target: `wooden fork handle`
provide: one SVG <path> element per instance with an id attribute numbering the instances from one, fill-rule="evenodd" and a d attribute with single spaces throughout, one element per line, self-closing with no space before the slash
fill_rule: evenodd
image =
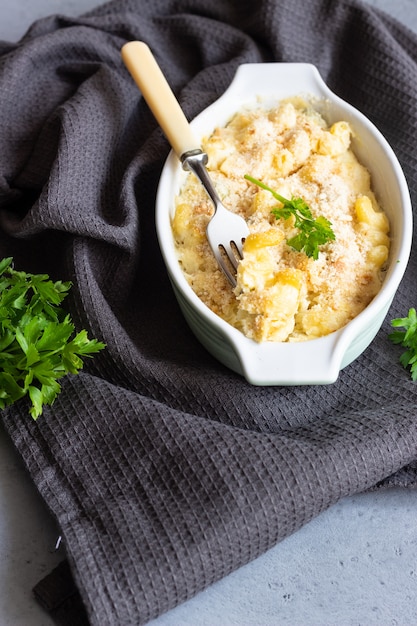
<path id="1" fill-rule="evenodd" d="M 173 149 L 179 158 L 187 152 L 199 149 L 199 146 L 195 139 L 189 124 L 176 98 L 164 76 L 151 51 L 145 43 L 140 41 L 131 41 L 123 46 L 121 52 L 123 61 L 133 78 Z"/>

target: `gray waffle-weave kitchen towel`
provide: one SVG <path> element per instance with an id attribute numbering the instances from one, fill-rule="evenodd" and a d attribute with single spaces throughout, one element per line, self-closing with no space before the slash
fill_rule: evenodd
<path id="1" fill-rule="evenodd" d="M 157 246 L 153 211 L 158 176 L 170 148 L 120 60 L 120 47 L 129 39 L 144 39 L 154 52 L 190 119 L 225 91 L 239 64 L 246 62 L 294 61 L 314 63 L 334 91 L 368 115 L 390 141 L 404 168 L 414 201 L 417 193 L 417 37 L 389 17 L 354 0 L 260 0 L 256 3 L 239 0 L 115 0 L 78 19 L 54 17 L 37 22 L 17 45 L 0 42 L 0 247 L 2 256 L 14 256 L 16 267 L 74 281 L 68 306 L 76 324 L 106 343 L 108 348 L 93 359 L 80 376 L 65 378 L 62 394 L 35 424 L 28 415 L 25 401 L 2 412 L 2 418 L 35 483 L 59 523 L 67 551 L 69 565 L 91 625 L 139 625 L 173 607 L 274 545 L 342 497 L 383 484 L 413 486 L 417 484 L 417 387 L 398 362 L 399 350 L 388 339 L 390 317 L 404 316 L 417 302 L 417 255 L 415 250 L 386 322 L 374 342 L 358 360 L 344 370 L 335 384 L 323 387 L 254 388 L 211 358 L 191 335 L 176 305 Z"/>

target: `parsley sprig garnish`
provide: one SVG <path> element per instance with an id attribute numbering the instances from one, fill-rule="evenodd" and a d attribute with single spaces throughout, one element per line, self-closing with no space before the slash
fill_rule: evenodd
<path id="1" fill-rule="evenodd" d="M 303 251 L 307 256 L 317 260 L 319 255 L 319 246 L 331 241 L 335 240 L 335 234 L 332 228 L 331 222 L 326 218 L 322 216 L 314 218 L 308 205 L 303 199 L 294 197 L 290 201 L 279 194 L 262 182 L 246 174 L 245 178 L 249 181 L 272 194 L 283 206 L 273 208 L 271 212 L 278 219 L 287 219 L 294 216 L 294 226 L 300 231 L 295 235 L 287 240 L 287 244 L 294 249 L 299 252 Z"/>
<path id="2" fill-rule="evenodd" d="M 69 316 L 60 306 L 71 286 L 70 282 L 52 281 L 47 274 L 31 274 L 13 269 L 11 256 L 0 261 L 0 410 L 28 395 L 31 402 L 30 414 L 35 420 L 42 414 L 43 406 L 52 404 L 61 389 L 58 380 L 69 373 L 76 375 L 83 366 L 83 357 L 91 355 L 104 348 L 104 344 L 94 339 L 90 340 L 85 329 L 75 334 L 75 328 Z"/>
<path id="3" fill-rule="evenodd" d="M 403 330 L 395 330 L 388 335 L 392 342 L 400 345 L 407 349 L 400 355 L 399 359 L 404 368 L 410 368 L 411 377 L 413 381 L 417 380 L 417 314 L 415 308 L 410 308 L 407 317 L 393 319 L 391 322 L 391 326 L 396 329 L 403 328 Z"/>

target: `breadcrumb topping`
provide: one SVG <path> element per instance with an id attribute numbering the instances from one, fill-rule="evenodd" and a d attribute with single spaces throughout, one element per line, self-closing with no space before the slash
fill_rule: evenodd
<path id="1" fill-rule="evenodd" d="M 208 155 L 208 169 L 224 205 L 246 218 L 250 233 L 244 245 L 244 257 L 238 266 L 237 285 L 234 290 L 216 264 L 206 239 L 205 230 L 213 211 L 211 202 L 194 175 L 190 173 L 176 200 L 176 209 L 172 224 L 180 264 L 191 287 L 208 307 L 247 336 L 257 341 L 301 341 L 323 336 L 342 327 L 362 311 L 380 290 L 389 253 L 389 222 L 372 191 L 370 173 L 358 160 L 351 148 L 352 129 L 346 121 L 339 121 L 329 127 L 316 110 L 305 101 L 298 98 L 281 102 L 274 110 L 260 108 L 238 112 L 225 127 L 218 128 L 203 143 L 202 148 Z M 270 193 L 245 179 L 246 174 L 260 180 L 285 198 L 301 198 L 308 204 L 314 217 L 322 216 L 331 222 L 336 239 L 321 246 L 317 261 L 291 248 L 287 242 L 296 232 L 293 219 L 277 219 L 270 211 L 281 204 Z"/>

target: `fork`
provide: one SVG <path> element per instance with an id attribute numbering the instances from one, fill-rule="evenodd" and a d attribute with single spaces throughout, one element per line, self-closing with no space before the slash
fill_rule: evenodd
<path id="1" fill-rule="evenodd" d="M 243 258 L 243 243 L 250 231 L 245 220 L 225 207 L 219 197 L 207 171 L 208 156 L 199 147 L 188 121 L 147 44 L 140 41 L 131 41 L 123 46 L 121 52 L 123 61 L 140 90 L 144 98 L 180 161 L 184 170 L 193 172 L 202 184 L 214 206 L 214 212 L 207 226 L 206 234 L 209 245 L 219 266 L 233 287 L 236 287 L 236 273 L 239 261 Z"/>

